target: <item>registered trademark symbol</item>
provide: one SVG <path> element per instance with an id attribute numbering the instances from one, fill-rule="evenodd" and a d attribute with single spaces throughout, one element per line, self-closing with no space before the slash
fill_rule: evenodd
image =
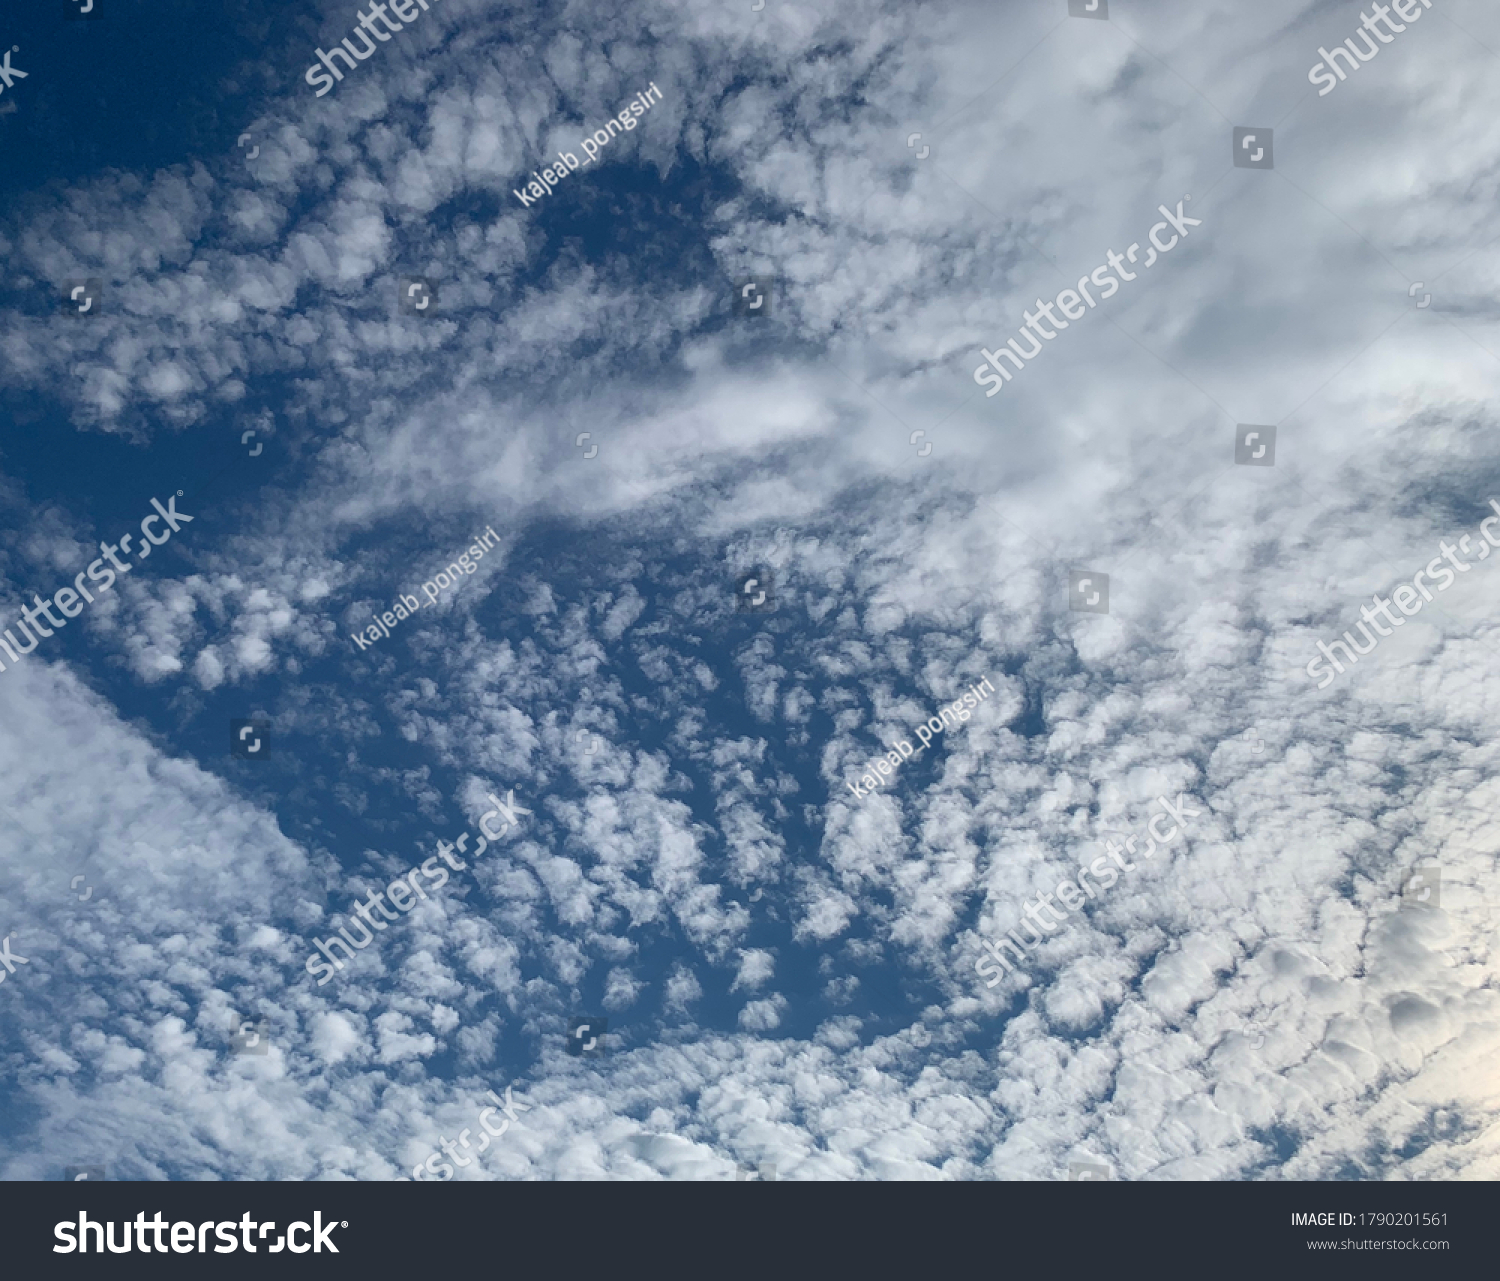
<path id="1" fill-rule="evenodd" d="M 341 1224 L 341 1227 L 346 1228 L 348 1227 L 348 1222 L 344 1220 Z"/>

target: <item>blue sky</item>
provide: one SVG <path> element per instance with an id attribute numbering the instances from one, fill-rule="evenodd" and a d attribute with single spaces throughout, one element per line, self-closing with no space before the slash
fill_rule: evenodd
<path id="1" fill-rule="evenodd" d="M 0 631 L 179 489 L 192 521 L 0 680 L 0 923 L 25 961 L 0 984 L 0 1161 L 8 1179 L 103 1163 L 118 1178 L 400 1179 L 509 1085 L 531 1108 L 459 1178 L 723 1178 L 765 1161 L 787 1179 L 1060 1179 L 1080 1160 L 1127 1179 L 1495 1178 L 1496 572 L 1482 561 L 1324 691 L 1305 672 L 1317 648 L 1483 520 L 1500 491 L 1490 423 L 1496 376 L 1493 62 L 1500 22 L 1481 2 L 1438 3 L 1322 99 L 1307 70 L 1360 23 L 1352 5 L 1112 4 L 1107 22 L 1068 17 L 1066 0 L 989 6 L 517 6 L 438 0 L 321 98 L 302 73 L 353 26 L 352 5 L 253 3 L 206 21 L 196 5 L 100 1 L 96 23 L 49 2 L 3 18 L 20 79 L 0 93 L 8 181 L 0 202 Z M 1036 898 L 1150 818 L 1159 797 L 1191 796 L 1204 812 L 1169 849 L 1052 932 L 1021 968 L 988 988 L 975 966 Z M 322 987 L 302 963 L 361 895 L 431 857 L 510 791 L 533 813 Z M 1200 224 L 987 397 L 974 371 L 1035 312 L 1180 205 Z M 986 676 L 997 692 L 866 800 L 847 790 L 869 762 Z M 653 83 L 662 101 L 531 209 L 510 192 Z M 349 639 L 490 528 L 499 539 L 475 572 L 365 651 Z M 1275 467 L 1234 464 L 1239 423 L 1277 425 Z M 1235 166 L 1233 128 L 1274 130 L 1274 170 Z M 269 720 L 270 759 L 231 759 L 230 720 Z M 570 1018 L 608 1016 L 605 1057 L 566 1054 Z M 1108 614 L 1069 609 L 1073 570 L 1110 576 Z M 735 579 L 769 567 L 777 609 L 738 611 Z M 735 282 L 775 277 L 771 317 L 735 315 Z M 103 280 L 98 317 L 63 315 L 66 281 Z M 402 276 L 437 283 L 434 315 L 399 308 Z M 1402 897 L 1415 867 L 1442 867 L 1437 906 Z M 263 1022 L 267 1054 L 234 1054 L 235 1018 Z"/>

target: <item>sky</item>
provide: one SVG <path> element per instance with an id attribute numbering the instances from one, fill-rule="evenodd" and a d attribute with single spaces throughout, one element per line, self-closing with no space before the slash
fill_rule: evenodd
<path id="1" fill-rule="evenodd" d="M 1500 388 L 1500 11 L 1480 0 L 1402 0 L 1421 17 L 1370 29 L 1350 3 L 1100 0 L 976 4 L 514 4 L 429 0 L 322 94 L 306 75 L 359 21 L 351 3 L 93 0 L 33 0 L 1 9 L 0 140 L 0 632 L 40 598 L 83 608 L 0 672 L 0 1177 L 157 1179 L 1404 1180 L 1500 1178 L 1499 578 L 1481 522 L 1500 513 L 1495 397 Z M 457 866 L 321 984 L 306 963 L 371 892 L 442 858 Z M 1169 842 L 1055 918 L 1026 906 L 1162 819 L 1183 815 Z M 1346 39 L 1377 51 L 1319 94 L 1318 64 Z M 1308 667 L 1344 632 L 1379 643 L 1342 672 Z M 589 155 L 582 144 L 649 92 L 650 104 Z M 984 945 L 1046 935 L 1003 972 Z M 563 153 L 577 159 L 539 199 L 525 185 Z M 1359 612 L 1416 580 L 1373 633 Z M 489 546 L 446 586 L 436 576 L 482 538 Z M 105 545 L 129 567 L 99 586 Z"/>

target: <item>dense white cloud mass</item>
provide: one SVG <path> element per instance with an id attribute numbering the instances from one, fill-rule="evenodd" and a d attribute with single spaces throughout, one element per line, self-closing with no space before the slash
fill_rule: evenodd
<path id="1" fill-rule="evenodd" d="M 1495 143 L 1500 142 L 1500 15 L 1480 0 L 1443 0 L 1323 98 L 1307 70 L 1359 23 L 1356 8 L 1298 1 L 1116 4 L 1107 22 L 1068 18 L 1066 5 L 576 5 L 512 18 L 476 0 L 447 0 L 320 99 L 288 43 L 284 87 L 261 102 L 259 161 L 194 154 L 149 173 L 106 168 L 10 202 L 0 232 L 14 295 L 102 277 L 109 307 L 92 322 L 9 313 L 0 342 L 0 381 L 84 462 L 72 478 L 44 474 L 18 436 L 0 459 L 0 618 L 67 582 L 212 447 L 234 465 L 229 489 L 186 489 L 195 522 L 0 678 L 0 922 L 22 962 L 4 977 L 4 1178 L 94 1161 L 139 1178 L 403 1178 L 509 1085 L 530 1107 L 455 1178 L 732 1178 L 737 1163 L 773 1162 L 781 1179 L 1057 1179 L 1086 1157 L 1129 1179 L 1499 1178 L 1500 567 L 1479 529 L 1500 489 L 1494 400 L 1500 385 Z M 1137 861 L 988 988 L 975 966 L 1034 901 L 1132 835 Z M 1467 558 L 1432 600 L 1322 690 L 1305 669 L 1368 605 L 1446 554 Z M 450 870 L 322 986 L 303 966 L 369 896 L 465 834 Z M 1121 277 L 988 398 L 974 369 L 1113 253 Z M 532 209 L 510 193 L 654 82 L 663 100 Z M 985 678 L 995 691 L 861 797 L 847 786 Z M 270 760 L 232 760 L 223 744 L 230 716 L 272 723 Z M 1201 811 L 1147 861 L 1138 848 L 1161 796 Z M 1238 423 L 1276 426 L 1274 467 L 1235 464 Z M 1274 129 L 1274 169 L 1235 166 L 1233 128 Z M 1197 220 L 1169 253 L 1125 259 L 1178 206 Z M 775 276 L 770 317 L 733 314 L 732 282 Z M 1107 614 L 1069 609 L 1073 570 L 1109 577 Z M 570 1018 L 607 1015 L 604 1056 L 567 1054 Z M 437 282 L 435 316 L 401 309 L 398 276 Z M 352 641 L 408 592 L 420 606 L 367 648 Z M 490 528 L 495 544 L 442 591 L 423 592 Z M 233 1054 L 236 1017 L 261 1021 L 266 1053 Z M 1415 868 L 1442 869 L 1437 901 L 1402 896 Z M 734 590 L 748 572 L 773 586 L 763 612 Z M 511 792 L 526 812 L 497 836 L 493 815 Z M 333 5 L 305 47 L 348 27 Z"/>

